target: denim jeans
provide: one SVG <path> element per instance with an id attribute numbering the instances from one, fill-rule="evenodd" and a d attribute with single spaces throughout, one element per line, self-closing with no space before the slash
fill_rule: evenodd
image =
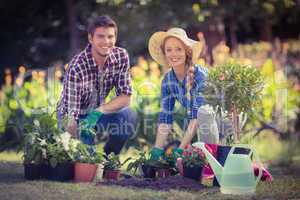
<path id="1" fill-rule="evenodd" d="M 109 136 L 104 148 L 104 152 L 108 155 L 112 152 L 119 154 L 126 141 L 135 133 L 136 126 L 137 120 L 137 116 L 135 112 L 131 109 L 129 107 L 125 107 L 119 111 L 114 113 L 103 114 L 98 121 L 96 127 L 96 134 L 101 134 L 106 131 L 109 135 Z M 91 145 L 95 145 L 95 140 L 94 136 L 90 135 L 86 135 L 80 134 L 80 140 L 85 144 Z M 58 113 L 58 125 L 61 129 L 62 116 Z M 81 115 L 78 119 L 82 119 L 86 117 L 86 115 Z"/>

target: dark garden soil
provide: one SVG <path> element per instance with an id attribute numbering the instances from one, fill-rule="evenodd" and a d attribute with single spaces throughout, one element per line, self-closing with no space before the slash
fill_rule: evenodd
<path id="1" fill-rule="evenodd" d="M 200 181 L 198 182 L 194 180 L 177 175 L 178 176 L 172 176 L 165 178 L 151 179 L 145 178 L 147 179 L 139 178 L 130 178 L 124 179 L 117 181 L 105 181 L 98 184 L 101 185 L 116 185 L 126 187 L 130 187 L 157 190 L 166 191 L 172 189 L 185 190 L 194 191 L 198 191 L 204 189 L 208 188 L 207 187 L 201 184 Z"/>

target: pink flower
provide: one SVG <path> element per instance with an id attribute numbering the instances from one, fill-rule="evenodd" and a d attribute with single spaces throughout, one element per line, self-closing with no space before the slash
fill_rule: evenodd
<path id="1" fill-rule="evenodd" d="M 224 81 L 225 79 L 225 75 L 223 74 L 222 73 L 219 77 L 220 82 L 221 81 Z"/>

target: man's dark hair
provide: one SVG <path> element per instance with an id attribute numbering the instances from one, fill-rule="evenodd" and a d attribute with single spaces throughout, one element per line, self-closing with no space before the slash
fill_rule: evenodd
<path id="1" fill-rule="evenodd" d="M 104 27 L 108 28 L 109 27 L 113 27 L 115 30 L 115 34 L 117 37 L 117 31 L 118 31 L 116 22 L 107 15 L 102 15 L 97 17 L 89 23 L 87 30 L 89 35 L 90 34 L 93 35 L 96 29 L 96 28 L 100 27 Z"/>

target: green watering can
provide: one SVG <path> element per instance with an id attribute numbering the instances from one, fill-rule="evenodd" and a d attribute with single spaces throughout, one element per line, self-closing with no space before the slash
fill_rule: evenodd
<path id="1" fill-rule="evenodd" d="M 215 158 L 205 147 L 205 144 L 202 142 L 197 142 L 192 145 L 199 148 L 204 152 L 209 163 L 220 185 L 220 189 L 221 193 L 225 194 L 246 195 L 251 195 L 255 193 L 256 186 L 261 178 L 262 174 L 262 165 L 257 154 L 256 153 L 253 148 L 248 145 L 234 145 L 230 150 L 223 167 Z M 255 177 L 254 171 L 251 158 L 252 156 L 256 161 L 259 168 L 259 173 L 257 177 Z M 246 148 L 250 150 L 245 153 L 245 151 L 241 151 L 240 152 L 241 148 Z"/>

